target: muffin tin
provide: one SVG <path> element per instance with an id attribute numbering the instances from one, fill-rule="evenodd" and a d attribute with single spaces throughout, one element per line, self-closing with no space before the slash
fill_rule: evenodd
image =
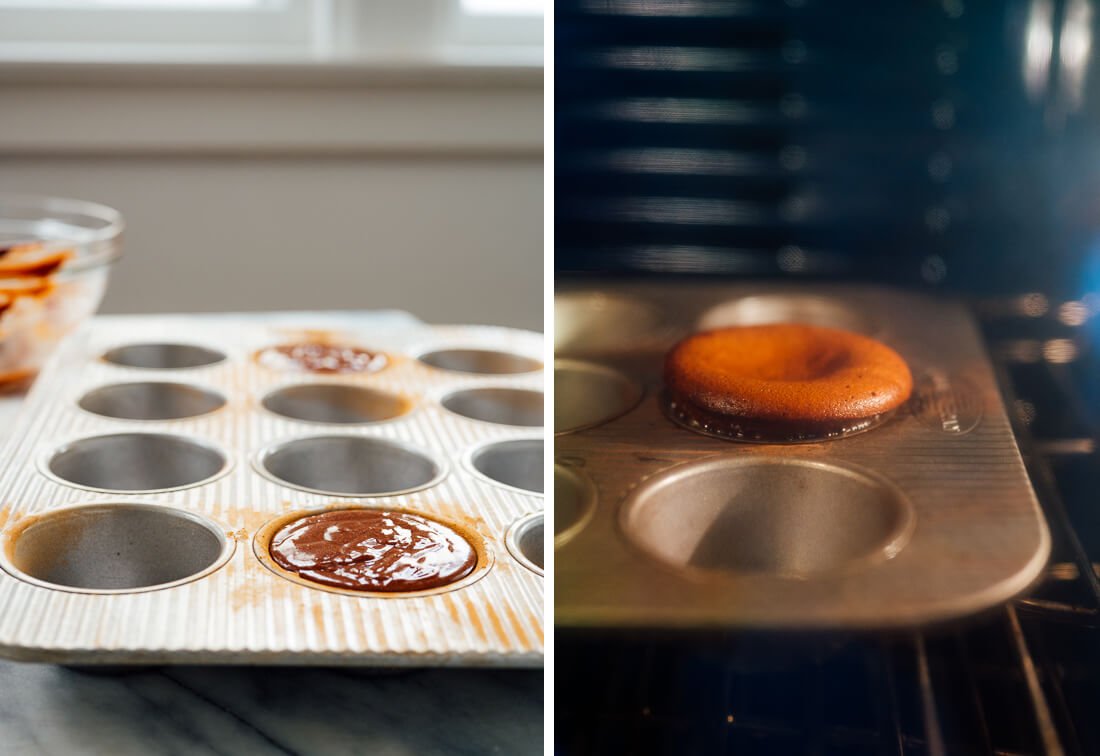
<path id="1" fill-rule="evenodd" d="M 400 312 L 333 315 L 97 317 L 62 345 L 40 375 L 0 457 L 0 517 L 4 546 L 0 559 L 0 656 L 66 663 L 189 663 L 542 666 L 543 606 L 541 535 L 542 511 L 542 335 L 504 328 L 426 325 Z M 282 571 L 267 552 L 269 538 L 287 521 L 321 509 L 363 507 L 412 512 L 451 526 L 471 542 L 479 558 L 474 571 L 458 582 L 430 590 L 385 595 L 332 589 Z M 392 358 L 384 369 L 366 375 L 280 371 L 258 362 L 254 355 L 266 346 L 319 339 L 377 349 Z"/>
<path id="2" fill-rule="evenodd" d="M 772 284 L 594 284 L 575 283 L 559 289 L 556 307 L 555 423 L 555 623 L 567 627 L 866 629 L 916 626 L 980 612 L 1022 593 L 1040 574 L 1050 551 L 1050 537 L 1026 474 L 987 355 L 971 317 L 960 304 L 872 286 L 796 287 Z M 865 333 L 895 348 L 909 364 L 915 384 L 912 400 L 881 426 L 846 438 L 801 444 L 756 444 L 709 437 L 672 423 L 661 404 L 664 353 L 681 337 L 706 328 L 771 322 L 805 322 Z"/>

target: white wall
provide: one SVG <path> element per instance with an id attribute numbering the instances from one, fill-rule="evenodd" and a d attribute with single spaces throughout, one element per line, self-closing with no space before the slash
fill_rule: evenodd
<path id="1" fill-rule="evenodd" d="M 401 308 L 432 322 L 495 323 L 542 329 L 542 161 L 516 158 L 261 158 L 8 158 L 0 159 L 0 191 L 26 191 L 92 199 L 119 208 L 128 219 L 124 257 L 115 268 L 103 312 L 210 311 L 325 308 Z"/>
<path id="2" fill-rule="evenodd" d="M 103 312 L 212 311 L 324 308 L 403 308 L 429 321 L 491 323 L 542 329 L 543 171 L 541 153 L 541 90 L 529 79 L 507 82 L 503 92 L 483 83 L 462 89 L 353 81 L 322 90 L 309 80 L 290 86 L 210 86 L 210 108 L 203 108 L 205 85 L 181 83 L 152 88 L 147 81 L 105 85 L 104 97 L 96 97 L 94 82 L 74 86 L 47 80 L 0 82 L 0 112 L 19 114 L 0 123 L 0 191 L 45 193 L 94 200 L 120 208 L 128 221 L 124 259 L 116 266 Z"/>

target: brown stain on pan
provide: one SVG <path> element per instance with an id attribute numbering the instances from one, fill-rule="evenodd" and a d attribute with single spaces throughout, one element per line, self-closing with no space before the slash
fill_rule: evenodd
<path id="1" fill-rule="evenodd" d="M 485 606 L 485 613 L 498 639 L 505 644 L 509 643 L 508 633 L 500 617 L 490 603 Z"/>
<path id="2" fill-rule="evenodd" d="M 65 524 L 69 527 L 56 531 L 57 538 L 52 558 L 40 556 L 36 566 L 39 571 L 51 571 L 57 567 L 66 551 L 79 540 L 83 530 L 80 518 L 72 518 Z M 3 533 L 3 551 L 7 561 L 11 565 L 15 565 L 15 548 L 16 544 L 25 531 L 52 514 L 51 511 L 27 516 L 18 520 Z M 8 514 L 10 518 L 10 504 Z"/>
<path id="3" fill-rule="evenodd" d="M 457 606 L 453 598 L 450 594 L 443 594 L 441 597 L 444 605 L 447 610 L 451 620 L 455 625 L 460 626 L 462 625 L 462 618 Z"/>
<path id="4" fill-rule="evenodd" d="M 485 628 L 477 614 L 476 607 L 470 602 L 466 602 L 466 609 L 467 615 L 470 621 L 470 625 L 475 632 L 478 638 L 484 641 L 488 641 L 488 636 Z"/>
<path id="5" fill-rule="evenodd" d="M 274 512 L 248 508 L 237 508 L 222 506 L 214 507 L 225 520 L 239 527 L 229 534 L 242 546 L 243 561 L 241 575 L 242 582 L 230 589 L 229 600 L 232 611 L 236 612 L 261 605 L 266 600 L 278 601 L 289 599 L 293 594 L 292 586 L 281 580 L 272 580 L 270 572 L 254 559 L 246 545 L 252 536 L 265 522 L 278 515 Z M 291 504 L 284 501 L 284 508 L 288 508 Z"/>
<path id="6" fill-rule="evenodd" d="M 353 340 L 348 332 L 330 329 L 297 328 L 283 327 L 274 330 L 279 334 L 281 339 L 288 341 L 313 341 L 327 344 L 348 342 Z"/>
<path id="7" fill-rule="evenodd" d="M 526 628 L 510 605 L 504 604 L 503 610 L 516 636 L 524 646 L 529 647 L 533 645 L 529 636 Z"/>

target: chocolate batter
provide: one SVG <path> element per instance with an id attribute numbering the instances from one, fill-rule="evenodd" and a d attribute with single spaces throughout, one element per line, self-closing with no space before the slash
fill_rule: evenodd
<path id="1" fill-rule="evenodd" d="M 371 373 L 379 371 L 389 363 L 385 354 L 351 346 L 318 342 L 305 342 L 269 347 L 259 352 L 257 356 L 258 361 L 268 367 L 279 370 L 306 371 L 316 373 Z"/>
<path id="2" fill-rule="evenodd" d="M 353 590 L 385 592 L 401 592 L 425 590 L 453 583 L 471 573 L 478 562 L 476 552 L 462 536 L 444 525 L 413 514 L 364 509 L 330 511 L 301 518 L 286 525 L 277 532 L 271 541 L 270 553 L 278 565 L 306 579 L 326 585 Z"/>

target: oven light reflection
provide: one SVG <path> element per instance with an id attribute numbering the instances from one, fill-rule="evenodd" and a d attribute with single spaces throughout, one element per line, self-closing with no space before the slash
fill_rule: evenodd
<path id="1" fill-rule="evenodd" d="M 1002 345 L 1001 352 L 1006 361 L 1022 364 L 1031 364 L 1038 363 L 1041 357 L 1040 342 L 1033 339 L 1020 339 L 1006 342 Z"/>
<path id="2" fill-rule="evenodd" d="M 745 3 L 734 0 L 586 0 L 581 4 L 585 12 L 596 14 L 659 17 L 719 17 L 743 15 L 745 11 Z M 793 0 L 788 0 L 788 4 L 795 8 Z"/>
<path id="3" fill-rule="evenodd" d="M 1065 9 L 1059 42 L 1060 76 L 1062 88 L 1068 101 L 1069 111 L 1077 111 L 1083 103 L 1085 82 L 1091 50 L 1092 36 L 1091 24 L 1092 20 L 1092 9 L 1088 0 L 1069 0 Z"/>
<path id="4" fill-rule="evenodd" d="M 596 62 L 605 67 L 627 70 L 678 71 L 698 72 L 702 71 L 729 72 L 752 70 L 764 66 L 767 62 L 763 56 L 739 50 L 729 50 L 717 48 L 667 46 L 646 46 L 613 48 L 603 51 L 596 56 Z"/>
<path id="5" fill-rule="evenodd" d="M 1019 297 L 1016 301 L 1016 309 L 1018 314 L 1028 317 L 1034 318 L 1038 318 L 1047 314 L 1049 310 L 1049 302 L 1046 296 L 1041 293 L 1027 293 Z"/>
<path id="6" fill-rule="evenodd" d="M 1082 302 L 1078 301 L 1068 301 L 1059 306 L 1057 318 L 1063 324 L 1070 327 L 1079 327 L 1085 324 L 1090 316 L 1089 308 Z"/>
<path id="7" fill-rule="evenodd" d="M 753 175 L 767 170 L 769 164 L 761 155 L 727 150 L 676 148 L 638 148 L 617 150 L 606 153 L 597 153 L 591 158 L 590 163 L 601 163 L 611 170 L 630 173 L 707 175 Z"/>
<path id="8" fill-rule="evenodd" d="M 1023 65 L 1023 77 L 1026 91 L 1033 101 L 1038 101 L 1043 95 L 1047 87 L 1053 47 L 1053 2 L 1049 0 L 1032 0 L 1025 29 Z"/>
<path id="9" fill-rule="evenodd" d="M 600 114 L 609 119 L 650 123 L 688 124 L 734 124 L 759 122 L 763 120 L 763 110 L 743 102 L 700 98 L 648 97 L 637 97 L 610 102 L 600 109 Z"/>
<path id="10" fill-rule="evenodd" d="M 1072 362 L 1077 358 L 1078 352 L 1076 344 L 1072 341 L 1068 339 L 1052 339 L 1047 341 L 1043 344 L 1042 351 L 1044 359 L 1049 363 L 1056 364 L 1064 364 Z"/>

